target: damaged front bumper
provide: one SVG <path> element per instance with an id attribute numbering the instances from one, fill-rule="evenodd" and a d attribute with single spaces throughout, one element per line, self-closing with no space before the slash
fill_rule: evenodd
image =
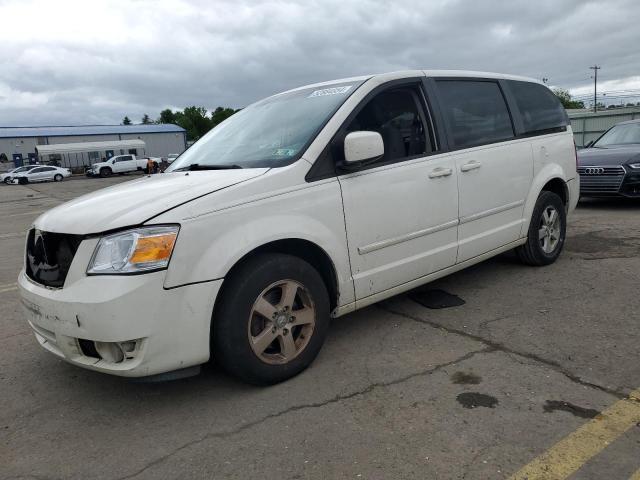
<path id="1" fill-rule="evenodd" d="M 163 288 L 166 271 L 127 276 L 81 276 L 65 283 L 64 288 L 56 289 L 45 287 L 32 281 L 22 270 L 18 283 L 25 315 L 38 341 L 45 349 L 70 363 L 93 370 L 129 377 L 143 377 L 177 370 L 204 363 L 209 359 L 209 333 L 214 302 L 222 281 L 214 281 L 168 289 Z"/>

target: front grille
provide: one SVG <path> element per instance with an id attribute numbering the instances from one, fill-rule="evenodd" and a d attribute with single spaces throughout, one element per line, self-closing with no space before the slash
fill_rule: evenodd
<path id="1" fill-rule="evenodd" d="M 589 166 L 577 168 L 580 175 L 580 192 L 586 194 L 591 193 L 617 193 L 624 179 L 626 172 L 622 166 Z"/>
<path id="2" fill-rule="evenodd" d="M 82 236 L 47 232 L 31 229 L 28 235 L 26 249 L 26 275 L 37 283 L 54 288 L 62 288 L 75 254 L 82 240 Z"/>

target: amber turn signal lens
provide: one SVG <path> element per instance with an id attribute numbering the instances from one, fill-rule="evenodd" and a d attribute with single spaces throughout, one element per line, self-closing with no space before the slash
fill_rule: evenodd
<path id="1" fill-rule="evenodd" d="M 177 233 L 171 233 L 167 234 L 138 238 L 135 250 L 130 260 L 131 264 L 153 262 L 166 260 L 170 257 L 177 237 Z"/>

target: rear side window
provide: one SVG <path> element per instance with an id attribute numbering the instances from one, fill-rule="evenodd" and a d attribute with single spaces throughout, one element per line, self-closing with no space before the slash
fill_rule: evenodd
<path id="1" fill-rule="evenodd" d="M 558 98 L 545 86 L 534 83 L 518 81 L 508 81 L 509 87 L 514 97 L 522 119 L 525 134 L 536 134 L 549 133 L 562 130 L 568 124 L 566 113 Z"/>
<path id="2" fill-rule="evenodd" d="M 445 120 L 447 122 L 450 135 L 450 140 L 455 148 L 463 148 L 507 140 L 515 137 L 510 115 L 505 100 L 498 83 L 489 81 L 437 80 L 439 98 Z"/>

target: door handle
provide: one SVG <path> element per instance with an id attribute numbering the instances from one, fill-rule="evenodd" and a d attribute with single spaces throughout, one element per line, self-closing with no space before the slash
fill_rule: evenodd
<path id="1" fill-rule="evenodd" d="M 452 175 L 453 171 L 451 168 L 449 168 L 437 167 L 429 173 L 428 177 L 434 179 L 432 178 L 444 177 Z"/>
<path id="2" fill-rule="evenodd" d="M 466 172 L 477 169 L 481 167 L 481 163 L 480 163 L 476 161 L 471 161 L 467 163 L 462 165 L 460 169 L 461 169 L 462 172 Z"/>

